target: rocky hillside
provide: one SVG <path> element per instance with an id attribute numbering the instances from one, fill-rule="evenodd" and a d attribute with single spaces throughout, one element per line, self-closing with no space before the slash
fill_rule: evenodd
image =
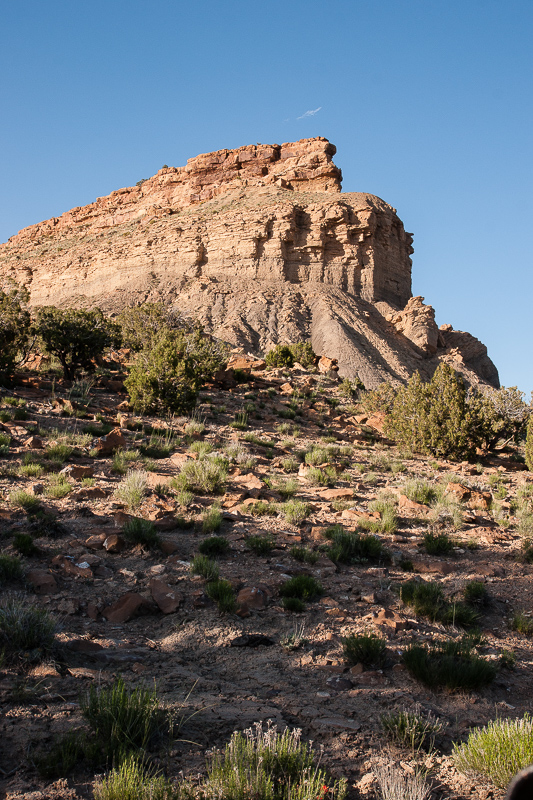
<path id="1" fill-rule="evenodd" d="M 66 385 L 56 377 L 29 372 L 18 377 L 18 386 L 0 398 L 0 497 L 2 610 L 11 602 L 17 610 L 8 625 L 0 619 L 2 734 L 0 741 L 0 793 L 9 800 L 79 800 L 93 797 L 95 775 L 106 768 L 93 752 L 96 743 L 79 703 L 91 686 L 107 689 L 121 675 L 128 689 L 156 686 L 159 699 L 176 720 L 175 739 L 156 740 L 150 748 L 151 764 L 175 781 L 204 774 L 206 751 L 226 745 L 231 733 L 263 720 L 298 728 L 324 750 L 321 763 L 333 777 L 347 777 L 349 800 L 379 800 L 379 769 L 392 764 L 397 775 L 412 776 L 422 767 L 437 800 L 486 800 L 504 797 L 497 787 L 457 771 L 451 745 L 494 718 L 520 718 L 529 711 L 532 690 L 531 547 L 533 494 L 530 474 L 508 452 L 473 464 L 404 457 L 380 434 L 381 422 L 343 395 L 339 380 L 300 369 L 265 371 L 265 363 L 235 356 L 232 363 L 242 381 L 226 388 L 205 386 L 194 418 L 138 418 L 128 410 L 115 357 L 95 384 Z M 459 691 L 422 683 L 403 656 L 411 646 L 457 643 L 472 623 L 483 632 L 472 639 L 491 679 Z M 395 728 L 386 737 L 383 716 L 408 712 L 433 731 L 423 750 L 412 749 Z M 35 643 L 17 638 L 26 608 L 35 607 L 58 625 Z M 347 656 L 344 641 L 367 633 L 378 637 L 382 654 Z M 315 591 L 296 603 L 286 589 L 293 579 L 311 581 Z M 214 570 L 229 587 L 224 607 L 213 593 Z M 430 604 L 416 603 L 411 593 L 416 585 L 432 592 Z M 212 556 L 202 566 L 200 552 Z"/>
<path id="2" fill-rule="evenodd" d="M 498 385 L 498 375 L 483 344 L 467 333 L 455 331 L 448 325 L 437 328 L 433 309 L 411 293 L 411 238 L 393 208 L 377 197 L 363 193 L 341 193 L 341 173 L 332 161 L 336 147 L 321 137 L 280 145 L 258 145 L 200 155 L 181 168 L 164 167 L 153 177 L 99 199 L 94 203 L 25 229 L 0 246 L 0 274 L 28 286 L 33 304 L 99 306 L 111 313 L 146 300 L 168 302 L 198 319 L 217 337 L 257 353 L 278 343 L 311 339 L 315 351 L 338 359 L 341 376 L 360 377 L 369 389 L 386 380 L 403 381 L 417 369 L 428 378 L 442 359 L 449 362 L 471 382 Z"/>

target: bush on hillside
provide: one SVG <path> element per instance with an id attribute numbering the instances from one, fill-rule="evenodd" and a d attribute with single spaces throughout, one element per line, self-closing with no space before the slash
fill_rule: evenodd
<path id="1" fill-rule="evenodd" d="M 142 305 L 125 309 L 116 318 L 121 330 L 123 346 L 131 348 L 134 352 L 139 352 L 144 349 L 150 349 L 154 341 L 163 330 L 182 330 L 191 333 L 192 327 L 179 313 L 160 303 L 143 303 Z"/>
<path id="2" fill-rule="evenodd" d="M 165 411 L 181 414 L 187 414 L 194 408 L 200 387 L 224 364 L 226 357 L 224 348 L 203 335 L 202 329 L 198 328 L 191 333 L 163 328 L 152 342 L 153 346 L 140 352 L 125 382 L 125 386 L 130 396 L 130 401 L 134 408 L 142 413 Z"/>
<path id="3" fill-rule="evenodd" d="M 530 471 L 533 471 L 533 413 L 529 419 L 527 430 L 526 442 L 525 451 L 525 458 L 527 466 Z"/>
<path id="4" fill-rule="evenodd" d="M 26 307 L 29 297 L 28 291 L 24 288 L 9 280 L 0 291 L 0 377 L 4 379 L 12 376 L 18 360 L 23 361 L 25 355 L 24 351 L 28 344 L 30 333 L 30 315 Z"/>
<path id="5" fill-rule="evenodd" d="M 36 328 L 46 352 L 57 357 L 62 367 L 65 378 L 72 381 L 79 370 L 93 372 L 96 367 L 95 361 L 108 347 L 120 345 L 120 327 L 107 318 L 99 308 L 91 310 L 71 309 L 64 310 L 51 306 L 37 309 Z"/>
<path id="6" fill-rule="evenodd" d="M 314 366 L 316 360 L 316 356 L 309 342 L 301 342 L 290 345 L 286 345 L 280 344 L 268 352 L 265 359 L 268 367 L 278 368 L 291 367 L 297 362 L 307 368 Z"/>

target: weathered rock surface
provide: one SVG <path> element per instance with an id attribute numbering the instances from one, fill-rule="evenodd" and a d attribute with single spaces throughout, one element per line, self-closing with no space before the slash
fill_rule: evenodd
<path id="1" fill-rule="evenodd" d="M 28 286 L 33 305 L 99 306 L 110 312 L 145 301 L 164 301 L 197 318 L 217 337 L 256 352 L 268 350 L 273 344 L 311 339 L 315 352 L 338 360 L 339 376 L 360 377 L 369 389 L 386 380 L 404 381 L 417 369 L 428 378 L 442 359 L 449 362 L 470 381 L 498 385 L 498 374 L 483 345 L 468 333 L 456 332 L 449 326 L 436 327 L 433 309 L 411 295 L 411 267 L 412 239 L 393 208 L 379 198 L 365 193 L 340 193 L 341 173 L 332 160 L 336 148 L 323 137 L 280 145 L 258 145 L 200 155 L 181 168 L 163 168 L 152 178 L 19 232 L 0 248 L 0 274 Z"/>

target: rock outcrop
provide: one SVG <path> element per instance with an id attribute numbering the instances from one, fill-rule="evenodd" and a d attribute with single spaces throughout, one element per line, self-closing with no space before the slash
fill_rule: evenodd
<path id="1" fill-rule="evenodd" d="M 310 339 L 316 352 L 338 358 L 340 376 L 360 377 L 368 388 L 387 380 L 404 381 L 417 369 L 428 378 L 441 360 L 447 360 L 470 381 L 498 385 L 498 374 L 483 345 L 468 334 L 436 329 L 433 309 L 411 293 L 412 238 L 391 206 L 367 193 L 341 193 L 341 173 L 332 160 L 336 147 L 321 137 L 282 145 L 258 145 L 200 155 L 181 168 L 162 168 L 154 177 L 19 232 L 0 248 L 0 274 L 28 286 L 33 305 L 99 306 L 111 313 L 144 301 L 165 301 L 196 317 L 217 337 L 254 351 L 263 351 L 278 343 Z"/>

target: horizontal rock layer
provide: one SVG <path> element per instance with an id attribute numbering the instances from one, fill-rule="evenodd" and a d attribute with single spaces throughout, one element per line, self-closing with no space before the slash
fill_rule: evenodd
<path id="1" fill-rule="evenodd" d="M 411 295 L 411 238 L 393 208 L 373 194 L 340 193 L 340 170 L 331 162 L 336 148 L 323 138 L 288 144 L 251 146 L 198 156 L 182 168 L 162 168 L 155 177 L 20 232 L 0 248 L 0 274 L 29 287 L 32 305 L 99 306 L 110 312 L 145 301 L 164 301 L 200 319 L 208 330 L 230 343 L 261 352 L 275 344 L 310 338 L 316 352 L 338 358 L 341 376 L 360 377 L 369 388 L 386 380 L 405 381 L 416 368 L 429 377 L 441 359 L 448 360 L 472 382 L 498 383 L 498 374 L 483 345 L 470 335 L 436 327 L 433 309 Z"/>

